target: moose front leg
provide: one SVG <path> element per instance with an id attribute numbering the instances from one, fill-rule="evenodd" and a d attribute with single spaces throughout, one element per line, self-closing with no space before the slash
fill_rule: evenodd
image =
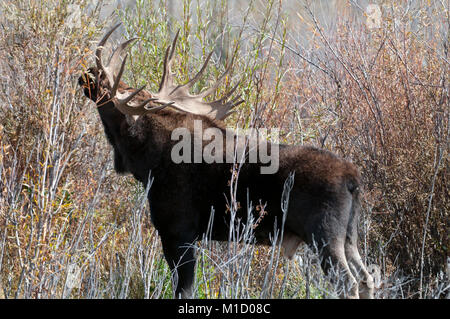
<path id="1" fill-rule="evenodd" d="M 172 238 L 161 238 L 165 258 L 171 270 L 173 287 L 175 292 L 175 297 L 185 299 L 193 298 L 193 289 L 195 266 L 196 261 L 194 249 L 195 240 L 191 239 L 176 239 Z"/>

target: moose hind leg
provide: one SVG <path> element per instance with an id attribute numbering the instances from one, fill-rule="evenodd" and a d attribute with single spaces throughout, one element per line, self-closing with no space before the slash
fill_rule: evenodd
<path id="1" fill-rule="evenodd" d="M 344 298 L 357 299 L 359 296 L 357 282 L 350 270 L 346 258 L 344 248 L 344 240 L 338 239 L 333 239 L 328 242 L 329 243 L 321 248 L 322 268 L 327 275 L 331 275 L 331 282 L 339 289 L 339 298 Z"/>
<path id="2" fill-rule="evenodd" d="M 357 246 L 358 237 L 357 228 L 357 216 L 358 210 L 355 210 L 353 214 L 351 214 L 347 230 L 347 235 L 345 243 L 345 254 L 351 270 L 353 274 L 357 279 L 359 283 L 359 297 L 363 299 L 374 299 L 374 282 L 373 278 L 369 273 L 366 268 L 359 253 Z"/>
<path id="3" fill-rule="evenodd" d="M 345 248 L 345 253 L 347 260 L 354 275 L 358 279 L 359 285 L 359 297 L 362 299 L 374 299 L 374 281 L 372 277 L 367 270 L 359 254 L 358 250 L 356 246 L 346 241 Z"/>
<path id="4" fill-rule="evenodd" d="M 332 285 L 338 290 L 338 294 L 340 298 L 359 298 L 358 288 L 358 284 L 349 267 L 345 253 L 345 245 L 350 217 L 348 213 L 350 211 L 348 203 L 343 207 L 339 207 L 332 209 L 326 206 L 326 210 L 322 207 L 318 208 L 315 214 L 311 214 L 305 225 L 305 232 L 307 235 L 307 243 L 315 250 L 319 253 L 321 260 L 321 265 L 324 272 L 330 279 Z"/>
<path id="5" fill-rule="evenodd" d="M 195 240 L 181 240 L 165 239 L 161 238 L 165 258 L 172 272 L 173 286 L 176 298 L 188 299 L 193 297 L 193 289 L 195 265 L 196 262 L 193 245 Z"/>

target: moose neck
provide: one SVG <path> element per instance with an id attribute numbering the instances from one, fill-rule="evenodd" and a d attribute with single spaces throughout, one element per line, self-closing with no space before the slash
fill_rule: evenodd
<path id="1" fill-rule="evenodd" d="M 142 125 L 149 127 L 147 119 L 140 118 L 136 121 L 123 114 L 115 107 L 113 103 L 107 103 L 97 108 L 108 140 L 113 147 L 114 155 L 114 168 L 119 174 L 132 173 L 136 179 L 146 185 L 148 180 L 149 171 L 157 166 L 159 162 L 161 154 L 161 146 L 154 137 L 156 134 L 151 130 L 141 130 Z M 145 135 L 141 134 L 145 131 Z"/>
<path id="2" fill-rule="evenodd" d="M 105 132 L 110 142 L 113 143 L 114 138 L 118 138 L 120 136 L 121 128 L 124 124 L 127 125 L 126 116 L 116 109 L 113 103 L 105 103 L 107 104 L 97 107 L 97 110 L 100 116 L 102 122 L 104 126 Z"/>

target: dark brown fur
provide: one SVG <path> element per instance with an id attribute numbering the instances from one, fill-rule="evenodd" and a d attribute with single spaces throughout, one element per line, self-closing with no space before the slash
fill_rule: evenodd
<path id="1" fill-rule="evenodd" d="M 197 115 L 178 113 L 168 110 L 163 110 L 140 117 L 135 121 L 119 112 L 106 94 L 102 97 L 97 96 L 97 80 L 89 81 L 85 74 L 79 81 L 84 88 L 84 93 L 99 105 L 98 109 L 108 140 L 114 148 L 115 170 L 120 173 L 130 173 L 146 186 L 150 171 L 154 181 L 150 189 L 149 198 L 152 222 L 160 234 L 167 263 L 178 277 L 176 296 L 190 297 L 195 263 L 194 248 L 185 247 L 202 238 L 209 222 L 212 206 L 215 211 L 212 233 L 212 240 L 228 240 L 229 214 L 226 208 L 226 199 L 230 193 L 229 183 L 233 164 L 204 163 L 192 164 L 185 163 L 175 164 L 171 158 L 171 150 L 176 141 L 171 141 L 171 133 L 175 128 L 184 127 L 192 131 L 194 119 L 202 120 L 203 129 L 213 127 L 225 130 L 222 123 Z M 323 269 L 328 272 L 331 263 L 337 264 L 347 272 L 348 285 L 352 286 L 350 297 L 358 297 L 356 280 L 360 281 L 360 296 L 371 297 L 373 288 L 372 279 L 362 263 L 357 250 L 357 223 L 359 211 L 358 189 L 360 177 L 355 166 L 327 151 L 307 146 L 282 146 L 280 147 L 279 170 L 276 174 L 260 175 L 260 163 L 243 165 L 239 174 L 237 199 L 241 207 L 247 207 L 247 191 L 252 204 L 266 203 L 267 214 L 255 229 L 255 236 L 258 243 L 267 244 L 275 222 L 279 229 L 282 220 L 281 197 L 285 181 L 291 172 L 295 172 L 295 181 L 291 193 L 285 228 L 285 247 L 291 257 L 301 240 L 310 245 L 316 242 L 323 258 Z M 245 223 L 247 210 L 243 208 L 238 211 L 238 216 Z M 119 90 L 127 90 L 127 86 L 122 82 Z M 96 69 L 91 69 L 90 73 L 97 77 Z M 142 99 L 149 97 L 143 93 Z"/>

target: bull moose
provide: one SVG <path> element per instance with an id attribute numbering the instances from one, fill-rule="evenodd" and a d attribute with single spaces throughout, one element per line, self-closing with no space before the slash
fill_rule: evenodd
<path id="1" fill-rule="evenodd" d="M 114 168 L 119 173 L 130 173 L 139 181 L 147 185 L 150 173 L 153 179 L 148 195 L 151 219 L 160 236 L 166 261 L 177 279 L 174 289 L 177 297 L 187 298 L 192 297 L 195 265 L 195 251 L 192 244 L 201 239 L 209 226 L 213 206 L 214 212 L 211 240 L 227 240 L 230 220 L 226 195 L 229 191 L 229 184 L 235 163 L 224 161 L 174 161 L 172 151 L 175 144 L 172 133 L 181 127 L 194 135 L 195 122 L 201 122 L 203 130 L 215 129 L 227 136 L 228 131 L 223 121 L 242 100 L 235 98 L 229 100 L 235 91 L 235 87 L 218 100 L 207 102 L 204 98 L 215 91 L 229 68 L 212 87 L 194 96 L 189 91 L 199 79 L 211 58 L 209 53 L 201 69 L 193 78 L 183 85 L 176 85 L 171 70 L 178 33 L 165 53 L 163 73 L 158 92 L 149 92 L 142 87 L 138 89 L 131 88 L 121 80 L 128 54 L 122 58 L 125 48 L 136 39 L 131 39 L 119 45 L 112 54 L 108 64 L 103 61 L 102 50 L 109 37 L 119 24 L 106 33 L 99 43 L 95 52 L 96 64 L 81 75 L 79 82 L 86 96 L 96 103 L 106 136 L 114 151 Z M 261 174 L 262 162 L 244 163 L 240 166 L 235 200 L 239 203 L 264 203 L 265 215 L 254 229 L 255 243 L 268 244 L 274 229 L 282 227 L 282 220 L 281 198 L 286 179 L 293 173 L 294 178 L 285 219 L 283 236 L 281 244 L 287 257 L 292 257 L 301 242 L 318 246 L 324 272 L 328 272 L 336 264 L 345 274 L 345 285 L 350 288 L 344 297 L 355 298 L 372 298 L 374 286 L 372 278 L 362 261 L 357 248 L 357 228 L 359 213 L 360 174 L 355 166 L 328 151 L 308 146 L 277 145 L 269 142 L 269 149 L 279 148 L 279 169 L 273 174 Z M 214 158 L 226 158 L 227 148 L 214 149 Z M 242 221 L 247 220 L 247 215 L 241 207 L 237 213 Z M 207 143 L 203 140 L 199 146 L 204 149 Z M 195 138 L 189 142 L 195 145 Z"/>

